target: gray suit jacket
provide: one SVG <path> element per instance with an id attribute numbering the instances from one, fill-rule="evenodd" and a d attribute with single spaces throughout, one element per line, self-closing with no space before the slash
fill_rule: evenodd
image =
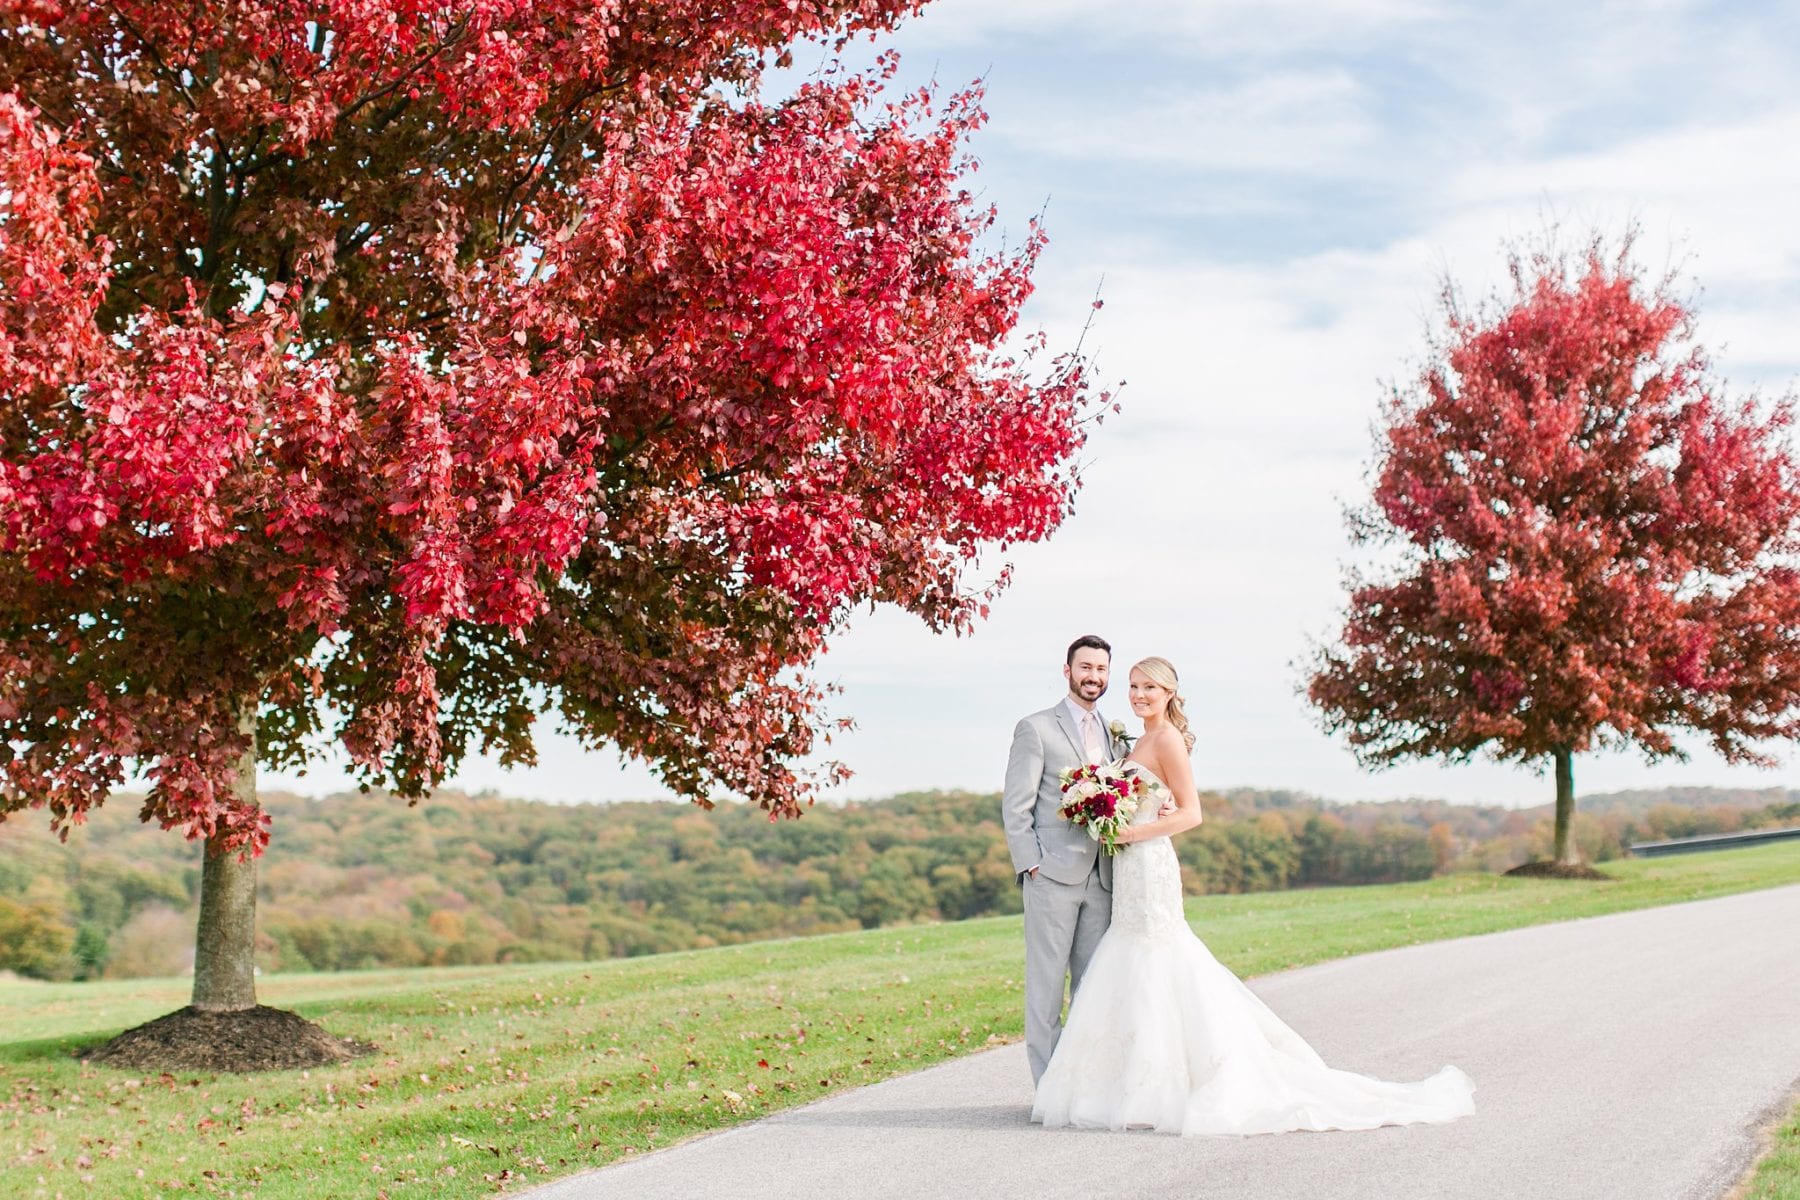
<path id="1" fill-rule="evenodd" d="M 1003 821 L 1010 854 L 1016 873 L 1040 866 L 1040 874 L 1065 884 L 1081 884 L 1099 860 L 1102 887 L 1111 888 L 1111 861 L 1085 831 L 1071 825 L 1058 813 L 1062 800 L 1059 775 L 1063 769 L 1083 765 L 1086 761 L 1075 724 L 1061 700 L 1055 706 L 1021 719 L 1015 728 L 1002 797 Z M 1124 746 L 1109 736 L 1109 748 L 1114 758 L 1124 756 Z"/>

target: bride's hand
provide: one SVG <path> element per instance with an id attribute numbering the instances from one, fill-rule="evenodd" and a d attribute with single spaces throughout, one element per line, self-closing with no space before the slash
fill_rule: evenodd
<path id="1" fill-rule="evenodd" d="M 1112 839 L 1117 845 L 1130 845 L 1136 840 L 1136 832 L 1134 827 L 1128 825 L 1117 830 Z"/>

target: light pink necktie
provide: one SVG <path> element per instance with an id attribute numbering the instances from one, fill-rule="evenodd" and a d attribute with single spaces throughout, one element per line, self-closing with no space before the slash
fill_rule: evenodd
<path id="1" fill-rule="evenodd" d="M 1107 756 L 1104 748 L 1105 742 L 1101 734 L 1098 713 L 1088 712 L 1084 720 L 1084 740 L 1089 762 L 1096 764 L 1105 760 Z"/>

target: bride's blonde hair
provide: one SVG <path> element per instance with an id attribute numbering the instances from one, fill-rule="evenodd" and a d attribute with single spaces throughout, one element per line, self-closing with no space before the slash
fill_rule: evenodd
<path id="1" fill-rule="evenodd" d="M 1191 751 L 1197 739 L 1191 731 L 1179 691 L 1178 675 L 1172 664 L 1165 658 L 1154 656 L 1138 661 L 1131 670 L 1141 672 L 1153 683 L 1168 691 L 1170 695 L 1164 716 L 1182 737 L 1187 748 Z"/>

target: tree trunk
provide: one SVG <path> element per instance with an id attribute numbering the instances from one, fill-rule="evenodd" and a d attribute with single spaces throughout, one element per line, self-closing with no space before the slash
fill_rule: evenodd
<path id="1" fill-rule="evenodd" d="M 1554 822 L 1554 850 L 1553 861 L 1558 864 L 1576 866 L 1581 862 L 1579 849 L 1572 834 L 1572 819 L 1575 807 L 1572 761 L 1572 750 L 1558 747 L 1553 753 L 1555 765 L 1556 799 Z"/>
<path id="2" fill-rule="evenodd" d="M 256 888 L 256 858 L 220 849 L 216 839 L 209 839 L 205 847 L 191 1007 L 205 1012 L 233 1012 L 256 1008 L 254 957 Z M 250 735 L 250 744 L 239 761 L 233 791 L 240 801 L 254 806 L 256 795 L 256 718 L 253 704 L 240 717 L 240 729 Z"/>
<path id="3" fill-rule="evenodd" d="M 336 1036 L 293 1013 L 257 1005 L 254 975 L 256 883 L 255 859 L 209 840 L 205 848 L 191 1005 L 126 1031 L 92 1052 L 87 1061 L 131 1071 L 262 1071 L 299 1069 L 338 1063 L 376 1051 L 374 1045 Z M 256 707 L 249 702 L 240 717 L 240 730 L 250 739 L 238 763 L 232 792 L 243 805 L 256 805 Z"/>

